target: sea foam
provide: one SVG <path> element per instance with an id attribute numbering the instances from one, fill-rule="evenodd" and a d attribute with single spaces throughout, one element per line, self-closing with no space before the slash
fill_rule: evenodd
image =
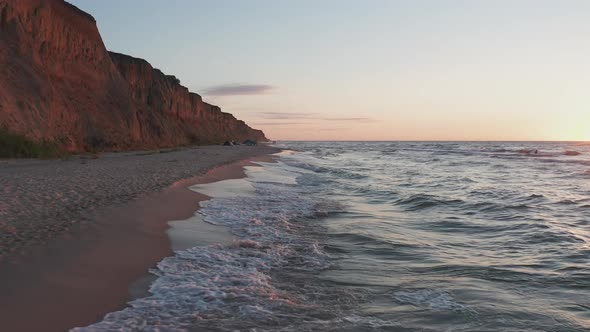
<path id="1" fill-rule="evenodd" d="M 181 331 L 196 325 L 212 326 L 242 324 L 249 319 L 255 325 L 276 319 L 275 312 L 292 312 L 294 308 L 306 306 L 302 298 L 279 289 L 273 285 L 270 271 L 297 260 L 296 269 L 307 271 L 322 269 L 328 265 L 329 258 L 314 239 L 303 235 L 305 220 L 314 217 L 318 201 L 310 195 L 306 195 L 294 184 L 301 173 L 291 172 L 279 167 L 274 167 L 275 172 L 265 177 L 257 170 L 250 170 L 252 191 L 246 186 L 240 185 L 242 195 L 227 195 L 208 188 L 205 192 L 219 196 L 201 203 L 201 212 L 206 222 L 227 227 L 241 239 L 228 244 L 193 248 L 176 252 L 174 256 L 165 258 L 151 272 L 159 278 L 150 286 L 151 296 L 134 300 L 123 310 L 106 315 L 103 321 L 87 327 L 73 329 L 72 331 L 124 331 L 131 330 L 154 331 Z"/>

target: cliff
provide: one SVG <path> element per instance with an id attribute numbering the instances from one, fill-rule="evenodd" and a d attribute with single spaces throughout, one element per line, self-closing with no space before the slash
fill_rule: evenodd
<path id="1" fill-rule="evenodd" d="M 143 60 L 107 51 L 92 16 L 61 0 L 0 0 L 0 127 L 33 139 L 56 142 L 70 150 L 78 151 L 95 150 L 118 150 L 166 147 L 187 144 L 219 143 L 229 139 L 243 139 L 266 140 L 262 132 L 251 128 L 228 113 L 223 113 L 218 107 L 205 103 L 199 95 L 190 92 L 173 76 L 166 75 Z"/>
<path id="2" fill-rule="evenodd" d="M 152 67 L 147 61 L 118 53 L 109 52 L 111 58 L 123 77 L 129 83 L 129 89 L 132 99 L 144 110 L 149 114 L 162 114 L 169 124 L 173 125 L 172 134 L 181 133 L 192 142 L 203 143 L 214 143 L 232 139 L 242 140 L 249 139 L 263 141 L 267 140 L 262 131 L 253 129 L 248 126 L 242 121 L 238 120 L 231 114 L 222 112 L 219 107 L 203 102 L 202 97 L 195 93 L 190 92 L 186 87 L 182 86 L 175 76 L 166 75 L 159 70 Z"/>

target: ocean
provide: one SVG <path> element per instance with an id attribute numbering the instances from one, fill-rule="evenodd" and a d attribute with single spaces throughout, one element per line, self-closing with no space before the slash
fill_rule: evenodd
<path id="1" fill-rule="evenodd" d="M 142 330 L 147 331 L 586 331 L 590 330 L 590 143 L 536 142 L 280 142 L 283 149 L 275 163 L 262 162 L 248 167 L 240 189 L 217 195 L 202 203 L 199 212 L 206 222 L 227 227 L 237 238 L 230 243 L 209 245 L 178 251 L 151 271 L 157 278 L 150 290 L 153 295 L 130 302 L 127 309 L 107 315 L 103 321 L 74 331 Z"/>

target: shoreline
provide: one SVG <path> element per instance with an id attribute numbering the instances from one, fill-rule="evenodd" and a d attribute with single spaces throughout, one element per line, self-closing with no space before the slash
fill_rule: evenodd
<path id="1" fill-rule="evenodd" d="M 121 204 L 99 208 L 89 213 L 88 222 L 71 229 L 63 235 L 22 255 L 0 264 L 0 280 L 4 280 L 0 288 L 0 306 L 5 308 L 3 327 L 9 330 L 30 331 L 63 331 L 75 327 L 86 326 L 102 319 L 105 314 L 124 308 L 129 300 L 145 294 L 150 280 L 142 280 L 148 270 L 163 258 L 173 254 L 169 233 L 169 222 L 187 219 L 194 216 L 199 207 L 199 203 L 209 197 L 191 190 L 189 186 L 245 177 L 244 166 L 252 165 L 251 161 L 266 161 L 280 149 L 266 148 L 254 153 L 250 157 L 211 168 L 202 174 L 180 180 L 160 191 L 146 194 Z"/>
<path id="2" fill-rule="evenodd" d="M 214 167 L 259 155 L 268 154 L 280 151 L 279 149 L 262 145 L 256 147 L 240 146 L 236 147 L 204 146 L 162 151 L 141 151 L 105 154 L 96 159 L 76 158 L 65 160 L 12 159 L 0 164 L 0 246 L 0 267 L 6 260 L 18 259 L 38 246 L 42 246 L 73 230 L 85 227 L 92 222 L 88 217 L 93 211 L 106 207 L 126 203 L 146 194 L 162 190 L 177 181 L 201 174 Z"/>

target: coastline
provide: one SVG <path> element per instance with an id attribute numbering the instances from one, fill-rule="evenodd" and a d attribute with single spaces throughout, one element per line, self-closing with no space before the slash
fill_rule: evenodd
<path id="1" fill-rule="evenodd" d="M 34 249 L 0 264 L 0 279 L 4 281 L 0 287 L 0 306 L 5 308 L 3 327 L 9 330 L 30 331 L 62 331 L 78 326 L 85 326 L 100 320 L 106 313 L 124 308 L 129 300 L 143 293 L 150 282 L 143 279 L 148 269 L 165 257 L 173 254 L 168 231 L 170 222 L 189 218 L 198 210 L 200 201 L 207 200 L 208 196 L 189 190 L 189 186 L 245 177 L 244 166 L 250 165 L 253 160 L 268 161 L 279 149 L 264 147 L 251 149 L 244 147 L 247 153 L 231 155 L 239 161 L 218 157 L 216 166 L 199 175 L 176 181 L 162 190 L 145 194 L 120 204 L 106 205 L 87 213 L 86 221 L 42 245 L 36 245 Z"/>

